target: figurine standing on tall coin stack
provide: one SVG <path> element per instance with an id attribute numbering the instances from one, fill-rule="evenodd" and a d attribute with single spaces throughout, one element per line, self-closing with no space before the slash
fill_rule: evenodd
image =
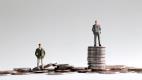
<path id="1" fill-rule="evenodd" d="M 97 46 L 97 37 L 98 39 L 99 46 L 101 46 L 100 39 L 101 29 L 100 25 L 99 25 L 97 20 L 95 20 L 95 24 L 94 24 L 92 29 L 94 36 L 94 46 Z"/>
<path id="2" fill-rule="evenodd" d="M 105 63 L 105 47 L 102 46 L 100 42 L 100 39 L 101 29 L 100 25 L 99 25 L 97 20 L 95 20 L 95 24 L 93 26 L 92 30 L 94 34 L 94 46 L 89 46 L 88 49 L 88 58 L 87 56 L 88 64 L 88 68 L 90 68 L 94 71 L 100 71 L 104 70 L 106 66 Z"/>

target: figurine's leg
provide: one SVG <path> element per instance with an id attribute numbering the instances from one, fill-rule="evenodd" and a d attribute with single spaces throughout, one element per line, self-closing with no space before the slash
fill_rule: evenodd
<path id="1" fill-rule="evenodd" d="M 38 58 L 37 59 L 37 68 L 40 69 L 39 65 L 39 61 L 40 62 Z"/>
<path id="2" fill-rule="evenodd" d="M 99 46 L 101 46 L 100 39 L 100 34 L 98 32 L 98 38 Z"/>
<path id="3" fill-rule="evenodd" d="M 94 32 L 94 46 L 96 46 L 96 34 Z"/>
<path id="4" fill-rule="evenodd" d="M 43 70 L 43 58 L 41 58 L 41 67 Z"/>

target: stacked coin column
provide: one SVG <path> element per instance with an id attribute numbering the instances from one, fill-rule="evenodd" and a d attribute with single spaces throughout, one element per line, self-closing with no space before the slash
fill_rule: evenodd
<path id="1" fill-rule="evenodd" d="M 91 46 L 93 47 L 88 47 L 88 67 L 92 69 L 96 69 L 100 70 L 101 69 L 105 69 L 105 47 L 96 46 L 98 47 Z"/>

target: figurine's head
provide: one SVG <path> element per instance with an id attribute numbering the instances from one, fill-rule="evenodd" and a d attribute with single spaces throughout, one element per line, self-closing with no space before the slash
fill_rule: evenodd
<path id="1" fill-rule="evenodd" d="M 41 43 L 38 44 L 39 48 L 41 48 Z"/>
<path id="2" fill-rule="evenodd" d="M 99 23 L 97 22 L 99 21 L 95 20 L 95 24 Z"/>

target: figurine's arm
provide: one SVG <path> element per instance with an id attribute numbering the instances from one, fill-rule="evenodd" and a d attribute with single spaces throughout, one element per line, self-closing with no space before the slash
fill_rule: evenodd
<path id="1" fill-rule="evenodd" d="M 99 24 L 99 30 L 101 34 L 101 26 Z"/>
<path id="2" fill-rule="evenodd" d="M 43 56 L 45 56 L 45 50 L 43 50 Z"/>
<path id="3" fill-rule="evenodd" d="M 45 51 L 46 50 L 42 49 L 42 57 L 46 56 L 45 55 Z"/>
<path id="4" fill-rule="evenodd" d="M 37 49 L 35 52 L 36 57 L 38 54 Z"/>
<path id="5" fill-rule="evenodd" d="M 94 25 L 93 25 L 92 29 L 93 33 L 95 29 L 94 30 Z"/>

